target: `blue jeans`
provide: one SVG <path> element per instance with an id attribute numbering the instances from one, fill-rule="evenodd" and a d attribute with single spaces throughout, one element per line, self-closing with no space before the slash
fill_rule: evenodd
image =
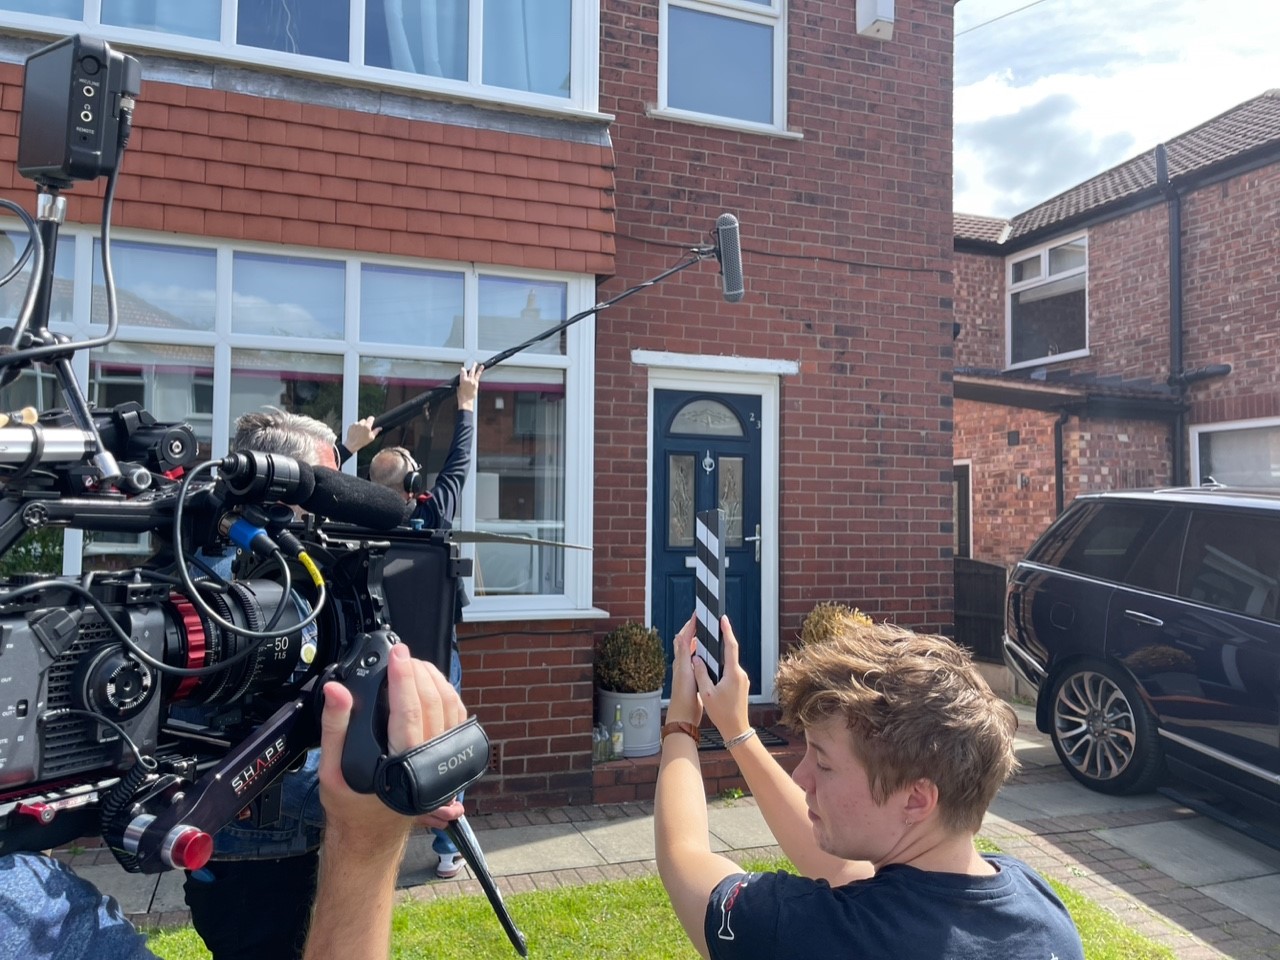
<path id="1" fill-rule="evenodd" d="M 445 831 L 439 830 L 433 830 L 434 836 L 432 847 L 433 851 L 441 857 L 458 853 L 456 846 Z M 462 675 L 460 660 L 455 637 L 451 652 L 449 680 L 454 689 L 460 692 Z M 458 793 L 457 800 L 462 801 L 465 793 Z"/>

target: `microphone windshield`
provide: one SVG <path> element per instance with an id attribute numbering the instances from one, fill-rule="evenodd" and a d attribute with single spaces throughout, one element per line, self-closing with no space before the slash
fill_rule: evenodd
<path id="1" fill-rule="evenodd" d="M 401 495 L 383 486 L 325 467 L 313 467 L 315 478 L 314 493 L 300 504 L 305 509 L 333 520 L 373 530 L 388 530 L 400 525 L 405 514 L 405 500 Z"/>
<path id="2" fill-rule="evenodd" d="M 718 217 L 715 228 L 717 237 L 716 251 L 721 267 L 722 285 L 725 301 L 733 303 L 739 302 L 745 294 L 738 221 L 734 214 L 724 213 Z"/>

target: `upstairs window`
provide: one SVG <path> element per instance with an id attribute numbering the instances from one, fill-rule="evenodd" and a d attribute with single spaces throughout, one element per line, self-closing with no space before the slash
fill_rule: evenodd
<path id="1" fill-rule="evenodd" d="M 785 129 L 786 67 L 786 4 L 781 0 L 662 0 L 660 8 L 660 48 L 659 113 L 712 124 L 776 131 Z"/>
<path id="2" fill-rule="evenodd" d="M 593 110 L 597 108 L 599 0 L 0 0 L 0 26 L 78 32 L 86 28 L 104 39 L 131 46 L 204 55 L 317 74 L 327 78 L 370 81 L 514 103 Z"/>
<path id="3" fill-rule="evenodd" d="M 1010 368 L 1039 364 L 1086 355 L 1088 347 L 1087 314 L 1087 237 L 1081 235 L 1011 257 L 1008 263 L 1007 364 Z"/>

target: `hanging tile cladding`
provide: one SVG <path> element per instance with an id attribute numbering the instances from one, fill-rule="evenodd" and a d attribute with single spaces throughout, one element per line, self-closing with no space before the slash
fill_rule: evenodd
<path id="1" fill-rule="evenodd" d="M 614 183 L 612 150 L 601 146 L 366 113 L 166 83 L 144 82 L 117 190 L 113 222 L 120 226 L 204 236 L 426 258 L 591 273 L 613 273 Z M 15 160 L 23 69 L 0 64 L 0 159 Z M 105 180 L 78 184 L 68 193 L 70 221 L 97 222 Z M 34 187 L 9 163 L 0 165 L 0 190 L 21 203 Z"/>

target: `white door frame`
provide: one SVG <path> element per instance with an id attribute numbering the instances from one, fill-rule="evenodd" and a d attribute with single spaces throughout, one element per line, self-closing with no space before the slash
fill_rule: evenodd
<path id="1" fill-rule="evenodd" d="M 654 393 L 658 389 L 691 390 L 759 396 L 761 403 L 761 566 L 760 571 L 761 693 L 750 699 L 755 702 L 773 702 L 774 677 L 779 655 L 779 534 L 778 530 L 780 421 L 780 377 L 797 373 L 799 365 L 793 362 L 732 357 L 681 354 L 636 350 L 632 354 L 633 364 L 648 368 L 647 429 L 645 608 L 647 616 L 652 611 L 653 519 L 654 431 L 653 427 Z"/>

